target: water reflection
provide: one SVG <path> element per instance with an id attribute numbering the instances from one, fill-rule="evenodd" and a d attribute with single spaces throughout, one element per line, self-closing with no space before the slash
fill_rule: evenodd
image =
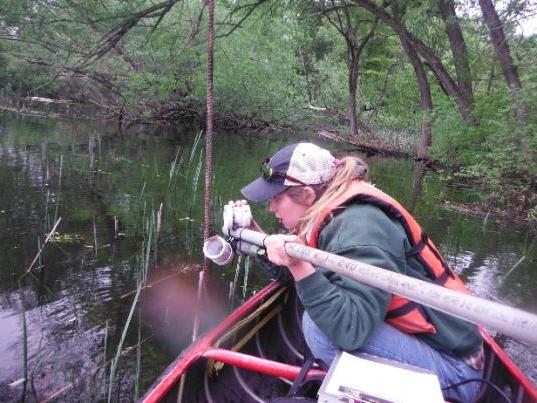
<path id="1" fill-rule="evenodd" d="M 46 119 L 17 119 L 0 115 L 0 176 L 4 190 L 0 195 L 0 351 L 0 396 L 6 400 L 19 400 L 25 385 L 27 401 L 46 399 L 53 396 L 62 401 L 107 399 L 110 362 L 116 354 L 136 292 L 140 272 L 148 265 L 152 286 L 141 293 L 139 304 L 126 333 L 113 390 L 113 400 L 132 400 L 137 378 L 143 391 L 190 339 L 194 312 L 202 312 L 202 325 L 209 326 L 222 316 L 227 304 L 227 286 L 235 278 L 235 267 L 210 272 L 211 292 L 204 296 L 204 307 L 195 304 L 201 249 L 202 185 L 200 175 L 203 151 L 196 132 L 177 130 L 156 135 L 145 127 L 121 138 L 110 136 L 113 130 L 96 122 L 77 122 Z M 450 263 L 468 280 L 472 290 L 479 295 L 537 311 L 537 298 L 532 291 L 537 275 L 532 269 L 537 258 L 529 229 L 518 227 L 505 228 L 483 220 L 464 217 L 443 208 L 445 199 L 461 200 L 470 195 L 447 187 L 434 176 L 407 160 L 370 159 L 371 175 L 376 184 L 410 208 L 445 254 Z M 256 175 L 261 156 L 271 155 L 289 140 L 283 136 L 253 138 L 222 133 L 216 139 L 213 195 L 214 233 L 221 227 L 220 207 L 228 200 L 239 198 L 239 189 Z M 505 349 L 535 381 L 537 377 L 532 363 L 537 359 L 536 350 L 505 339 Z M 62 220 L 57 236 L 44 248 L 34 271 L 19 284 L 17 280 L 35 257 L 46 235 L 60 216 Z M 253 207 L 255 217 L 265 228 L 274 229 L 275 223 L 262 204 Z M 250 292 L 268 281 L 259 271 L 251 269 L 244 289 Z M 155 246 L 157 214 L 163 205 L 157 255 Z M 28 383 L 23 385 L 25 344 L 27 348 Z M 27 338 L 23 337 L 23 311 L 25 315 Z M 506 277 L 507 272 L 524 256 L 523 261 Z M 241 273 L 238 284 L 245 282 Z"/>

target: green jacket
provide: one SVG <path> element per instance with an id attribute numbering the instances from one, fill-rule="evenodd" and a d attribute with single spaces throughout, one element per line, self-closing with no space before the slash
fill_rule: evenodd
<path id="1" fill-rule="evenodd" d="M 312 319 L 331 341 L 343 350 L 350 351 L 360 348 L 383 321 L 387 311 L 391 294 L 318 266 L 315 273 L 297 282 L 296 287 L 305 308 Z M 353 203 L 348 206 L 323 228 L 318 238 L 318 247 L 322 250 L 424 280 L 429 280 L 426 271 L 416 259 L 406 260 L 405 253 L 412 249 L 402 226 L 396 219 L 391 219 L 379 208 L 371 204 Z M 437 330 L 437 334 L 421 334 L 415 335 L 437 350 L 448 351 L 460 355 L 469 355 L 479 350 L 482 340 L 477 327 L 472 324 L 424 306 L 429 317 Z M 282 277 L 281 273 L 273 277 Z"/>

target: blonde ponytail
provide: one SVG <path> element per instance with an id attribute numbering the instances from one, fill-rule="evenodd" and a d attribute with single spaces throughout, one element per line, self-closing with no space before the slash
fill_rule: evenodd
<path id="1" fill-rule="evenodd" d="M 330 181 L 319 185 L 309 185 L 316 191 L 317 199 L 314 203 L 305 213 L 298 225 L 298 235 L 302 238 L 306 238 L 311 229 L 316 217 L 345 192 L 352 182 L 356 180 L 367 180 L 367 176 L 368 168 L 366 163 L 361 158 L 349 156 L 343 158 L 337 162 L 338 167 L 334 176 Z"/>

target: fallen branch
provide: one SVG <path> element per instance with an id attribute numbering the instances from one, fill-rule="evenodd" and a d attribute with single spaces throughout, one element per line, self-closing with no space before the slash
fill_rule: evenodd
<path id="1" fill-rule="evenodd" d="M 318 133 L 321 137 L 355 146 L 360 150 L 368 154 L 379 154 L 387 156 L 404 157 L 411 157 L 408 153 L 394 149 L 383 143 L 378 138 L 369 138 L 359 139 L 348 136 L 349 137 L 343 136 L 336 131 L 320 130 Z"/>

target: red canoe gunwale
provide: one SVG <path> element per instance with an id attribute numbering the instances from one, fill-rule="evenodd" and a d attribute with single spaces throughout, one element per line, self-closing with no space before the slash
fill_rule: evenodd
<path id="1" fill-rule="evenodd" d="M 189 367 L 200 358 L 217 360 L 249 370 L 283 378 L 293 380 L 297 377 L 301 369 L 299 366 L 295 366 L 215 347 L 213 343 L 230 327 L 256 308 L 263 299 L 270 296 L 282 287 L 282 282 L 274 281 L 250 298 L 204 336 L 196 342 L 176 360 L 177 364 L 170 369 L 154 384 L 152 388 L 143 398 L 142 402 L 151 403 L 160 401 L 177 382 Z M 313 369 L 308 372 L 306 378 L 324 376 L 326 372 L 319 370 Z"/>
<path id="2" fill-rule="evenodd" d="M 279 377 L 292 381 L 297 377 L 301 369 L 300 367 L 225 349 L 214 346 L 214 344 L 224 332 L 256 308 L 266 298 L 271 296 L 284 285 L 279 281 L 274 281 L 254 295 L 230 314 L 221 322 L 204 336 L 193 344 L 179 356 L 176 360 L 154 384 L 141 401 L 145 403 L 159 402 L 179 381 L 181 377 L 191 365 L 201 358 L 223 362 L 238 367 L 272 376 Z M 515 380 L 520 384 L 531 400 L 537 402 L 537 389 L 526 376 L 486 331 L 480 326 L 481 333 L 485 342 Z M 305 378 L 324 376 L 326 372 L 316 369 L 311 369 Z"/>
<path id="3" fill-rule="evenodd" d="M 499 345 L 495 341 L 480 325 L 481 334 L 485 342 L 490 348 L 494 353 L 497 358 L 502 362 L 510 374 L 513 376 L 526 392 L 531 399 L 531 401 L 537 402 L 537 388 L 518 367 Z"/>

